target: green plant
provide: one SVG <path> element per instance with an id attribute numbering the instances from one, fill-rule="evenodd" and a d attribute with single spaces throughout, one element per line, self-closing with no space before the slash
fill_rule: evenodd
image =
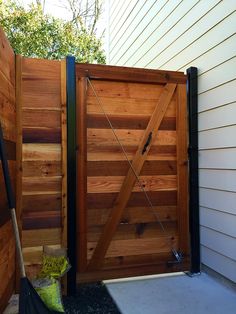
<path id="1" fill-rule="evenodd" d="M 42 7 L 40 3 L 32 4 L 26 9 L 13 0 L 5 1 L 0 0 L 0 23 L 6 34 L 15 52 L 27 57 L 34 57 L 50 59 L 61 59 L 68 55 L 72 55 L 75 56 L 77 62 L 90 63 L 105 63 L 105 56 L 102 47 L 101 39 L 96 38 L 95 34 L 82 25 L 78 26 L 74 21 L 65 21 L 54 17 L 48 14 L 44 14 Z"/>

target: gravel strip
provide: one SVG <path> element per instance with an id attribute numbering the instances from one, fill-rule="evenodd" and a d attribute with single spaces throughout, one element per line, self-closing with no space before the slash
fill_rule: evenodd
<path id="1" fill-rule="evenodd" d="M 63 301 L 65 309 L 65 313 L 70 314 L 87 314 L 91 313 L 96 314 L 121 314 L 109 293 L 103 283 L 95 283 L 91 284 L 83 284 L 78 286 L 77 295 L 72 297 L 63 297 Z"/>

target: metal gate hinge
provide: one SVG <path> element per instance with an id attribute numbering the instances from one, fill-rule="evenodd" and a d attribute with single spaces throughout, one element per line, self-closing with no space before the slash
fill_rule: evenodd
<path id="1" fill-rule="evenodd" d="M 198 152 L 198 148 L 194 146 L 190 145 L 189 144 L 187 151 L 188 149 L 188 153 L 189 157 L 193 152 Z"/>

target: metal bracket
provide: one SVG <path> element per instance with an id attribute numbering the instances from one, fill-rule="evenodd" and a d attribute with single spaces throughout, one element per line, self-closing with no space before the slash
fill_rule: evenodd
<path id="1" fill-rule="evenodd" d="M 177 251 L 174 249 L 172 249 L 172 252 L 176 260 L 172 261 L 168 261 L 167 264 L 169 265 L 178 264 L 182 263 L 183 259 L 183 255 L 182 253 Z"/>
<path id="2" fill-rule="evenodd" d="M 172 249 L 172 252 L 175 257 L 178 263 L 179 261 L 179 263 L 182 262 L 183 258 L 183 254 L 182 253 L 177 251 L 174 249 Z"/>
<path id="3" fill-rule="evenodd" d="M 201 272 L 193 273 L 189 271 L 186 271 L 185 274 L 190 277 L 192 278 L 198 276 L 202 275 L 201 274 Z"/>

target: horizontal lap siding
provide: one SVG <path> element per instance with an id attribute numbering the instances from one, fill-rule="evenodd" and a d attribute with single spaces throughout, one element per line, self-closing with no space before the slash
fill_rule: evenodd
<path id="1" fill-rule="evenodd" d="M 23 140 L 22 163 L 22 231 L 23 251 L 28 272 L 31 264 L 37 264 L 41 262 L 41 258 L 43 245 L 61 245 L 61 225 L 62 221 L 61 214 L 62 201 L 61 190 L 62 183 L 61 182 L 62 175 L 61 164 L 61 99 L 60 62 L 56 61 L 35 59 L 30 59 L 22 58 L 22 89 L 21 93 L 22 101 L 22 130 Z"/>
<path id="2" fill-rule="evenodd" d="M 194 66 L 198 67 L 199 75 L 198 81 L 199 85 L 199 148 L 201 239 L 202 249 L 202 262 L 235 282 L 236 257 L 231 253 L 235 251 L 236 236 L 234 231 L 236 218 L 236 196 L 235 183 L 236 163 L 235 159 L 236 149 L 235 132 L 236 128 L 235 109 L 236 96 L 235 92 L 236 86 L 236 36 L 235 32 L 236 22 L 236 5 L 234 0 L 224 1 L 213 0 L 209 1 L 201 1 L 156 1 L 143 6 L 132 20 L 127 19 L 125 23 L 121 25 L 119 35 L 114 36 L 114 31 L 109 33 L 109 64 L 121 65 L 184 71 L 187 67 Z M 118 7 L 113 7 L 113 20 L 117 14 Z M 125 25 L 130 25 L 127 29 Z"/>
<path id="3" fill-rule="evenodd" d="M 15 55 L 6 37 L 1 28 L 0 29 L 0 119 L 3 130 L 3 134 L 6 150 L 12 184 L 14 190 L 15 190 L 16 164 L 16 115 L 15 90 Z M 0 313 L 2 313 L 7 304 L 8 301 L 14 290 L 15 284 L 15 244 L 10 216 L 10 212 L 8 206 L 5 187 L 5 183 L 3 178 L 2 165 L 0 160 Z"/>

